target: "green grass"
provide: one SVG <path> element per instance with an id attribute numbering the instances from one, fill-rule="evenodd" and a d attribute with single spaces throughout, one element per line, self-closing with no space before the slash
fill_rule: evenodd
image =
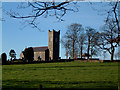
<path id="1" fill-rule="evenodd" d="M 70 62 L 52 63 L 47 63 L 33 64 L 15 65 L 3 65 L 2 70 L 2 82 L 3 88 L 38 88 L 38 87 L 41 83 L 43 86 L 43 88 L 117 88 L 118 82 L 118 63 L 103 63 L 85 62 L 81 62 L 73 61 L 75 62 Z"/>

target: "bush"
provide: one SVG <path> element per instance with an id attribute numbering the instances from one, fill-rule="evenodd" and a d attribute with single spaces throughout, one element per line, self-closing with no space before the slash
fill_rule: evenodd
<path id="1" fill-rule="evenodd" d="M 6 64 L 7 60 L 7 56 L 6 53 L 2 53 L 1 57 L 2 63 L 2 65 Z"/>
<path id="2" fill-rule="evenodd" d="M 34 58 L 34 52 L 32 47 L 28 47 L 30 48 L 26 48 L 23 53 L 24 55 L 24 61 L 27 62 L 32 62 Z"/>

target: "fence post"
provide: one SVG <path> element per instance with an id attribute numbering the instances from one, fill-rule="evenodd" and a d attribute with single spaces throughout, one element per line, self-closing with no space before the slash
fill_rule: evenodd
<path id="1" fill-rule="evenodd" d="M 42 90 L 42 85 L 39 85 L 39 86 L 38 90 Z"/>

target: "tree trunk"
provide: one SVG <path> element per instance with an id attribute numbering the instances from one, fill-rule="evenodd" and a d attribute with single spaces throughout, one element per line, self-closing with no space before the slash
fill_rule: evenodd
<path id="1" fill-rule="evenodd" d="M 73 40 L 73 59 L 74 57 L 74 48 L 75 40 Z"/>
<path id="2" fill-rule="evenodd" d="M 88 54 L 87 58 L 89 61 L 89 46 L 88 44 L 88 47 L 87 56 Z"/>
<path id="3" fill-rule="evenodd" d="M 66 49 L 66 59 L 68 59 L 68 51 Z"/>
<path id="4" fill-rule="evenodd" d="M 91 60 L 92 58 L 92 53 L 91 55 Z"/>
<path id="5" fill-rule="evenodd" d="M 91 47 L 91 58 L 92 60 L 93 51 Z"/>
<path id="6" fill-rule="evenodd" d="M 83 47 L 81 45 L 81 59 L 82 57 L 82 51 Z"/>
<path id="7" fill-rule="evenodd" d="M 111 60 L 113 63 L 113 51 L 111 54 Z"/>
<path id="8" fill-rule="evenodd" d="M 114 46 L 113 49 L 111 53 L 111 60 L 113 63 L 114 57 Z"/>
<path id="9" fill-rule="evenodd" d="M 111 42 L 111 61 L 113 62 L 114 53 L 114 49 L 113 42 Z M 113 37 L 112 36 L 111 34 L 111 41 Z M 112 32 L 112 31 L 111 30 L 111 32 Z"/>
<path id="10" fill-rule="evenodd" d="M 88 57 L 87 58 L 89 62 L 89 54 L 90 42 L 90 35 L 88 38 L 88 47 L 87 51 Z"/>

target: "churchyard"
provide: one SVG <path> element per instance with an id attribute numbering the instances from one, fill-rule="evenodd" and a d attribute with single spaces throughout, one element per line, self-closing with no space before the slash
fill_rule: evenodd
<path id="1" fill-rule="evenodd" d="M 8 89 L 14 90 L 15 88 L 29 89 L 29 90 L 33 89 L 34 90 L 38 90 L 39 86 L 42 85 L 43 90 L 48 88 L 52 90 L 56 89 L 57 90 L 58 88 L 62 90 L 63 89 L 68 88 L 68 89 L 72 88 L 72 90 L 74 89 L 78 89 L 80 90 L 85 89 L 100 90 L 98 89 L 111 90 L 118 90 L 118 62 L 108 62 L 104 63 L 96 62 L 85 62 L 73 61 L 71 62 L 66 62 L 48 63 L 30 64 L 9 65 L 3 65 L 2 68 L 2 83 L 3 89 L 7 88 Z"/>

